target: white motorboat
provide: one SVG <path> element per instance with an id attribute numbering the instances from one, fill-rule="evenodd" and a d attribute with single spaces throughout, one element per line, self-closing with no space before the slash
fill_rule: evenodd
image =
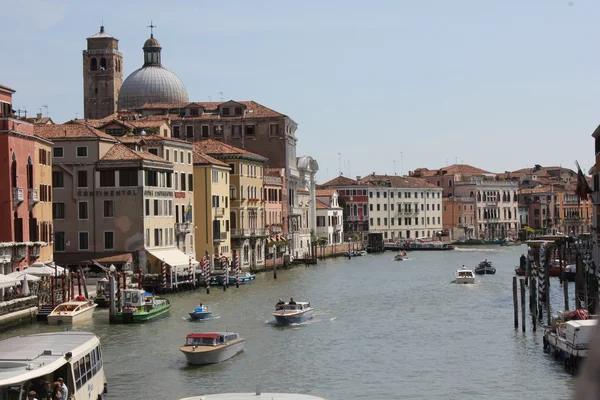
<path id="1" fill-rule="evenodd" d="M 312 318 L 314 309 L 311 306 L 309 302 L 293 302 L 292 304 L 286 303 L 276 305 L 276 310 L 273 314 L 277 324 L 281 325 L 300 324 Z"/>
<path id="2" fill-rule="evenodd" d="M 473 270 L 468 269 L 463 266 L 464 267 L 462 267 L 456 271 L 456 281 L 454 281 L 458 284 L 474 284 L 475 282 L 475 275 L 473 271 Z"/>
<path id="3" fill-rule="evenodd" d="M 325 398 L 312 395 L 293 393 L 261 393 L 259 389 L 254 393 L 232 393 L 214 394 L 191 397 L 187 397 L 180 400 L 274 400 L 272 399 L 281 400 L 326 400 Z"/>
<path id="4" fill-rule="evenodd" d="M 200 365 L 219 363 L 224 361 L 234 356 L 243 351 L 245 342 L 245 338 L 240 338 L 238 333 L 226 332 L 214 332 L 210 333 L 194 333 L 187 335 L 185 345 L 180 347 L 180 351 L 184 353 L 189 364 Z"/>
<path id="5" fill-rule="evenodd" d="M 75 324 L 86 321 L 92 318 L 94 310 L 98 305 L 89 299 L 85 301 L 70 301 L 62 303 L 55 308 L 47 317 L 49 325 Z"/>

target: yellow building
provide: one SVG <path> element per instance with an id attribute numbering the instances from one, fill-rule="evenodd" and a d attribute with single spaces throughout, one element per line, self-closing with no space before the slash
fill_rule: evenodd
<path id="1" fill-rule="evenodd" d="M 195 150 L 193 156 L 194 172 L 193 170 L 195 192 L 194 190 L 194 212 L 195 230 L 194 234 L 196 253 L 199 260 L 208 252 L 212 259 L 216 253 L 226 257 L 231 258 L 230 223 L 229 218 L 230 212 L 229 201 L 229 172 L 230 168 L 227 164 L 207 155 Z"/>
<path id="2" fill-rule="evenodd" d="M 267 159 L 259 155 L 226 144 L 216 140 L 208 139 L 194 144 L 195 152 L 206 154 L 228 165 L 230 169 L 229 196 L 225 196 L 226 201 L 229 201 L 230 213 L 225 218 L 229 224 L 232 250 L 236 250 L 239 256 L 240 266 L 244 269 L 258 269 L 265 266 L 265 247 L 267 235 L 265 227 L 265 205 L 263 197 L 263 181 L 264 165 Z"/>
<path id="3" fill-rule="evenodd" d="M 51 142 L 38 140 L 36 144 L 36 162 L 34 162 L 34 176 L 36 187 L 38 191 L 37 198 L 42 201 L 34 203 L 35 194 L 30 195 L 30 205 L 34 211 L 37 224 L 37 230 L 36 237 L 37 241 L 47 243 L 47 246 L 35 247 L 31 248 L 29 256 L 31 264 L 37 256 L 37 260 L 42 262 L 53 261 L 53 208 L 51 196 L 52 189 L 52 146 Z"/>

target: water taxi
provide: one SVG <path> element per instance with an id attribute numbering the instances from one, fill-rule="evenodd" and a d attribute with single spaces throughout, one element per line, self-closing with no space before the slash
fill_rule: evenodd
<path id="1" fill-rule="evenodd" d="M 15 337 L 0 341 L 0 399 L 15 400 L 27 399 L 27 393 L 32 390 L 37 391 L 40 384 L 44 381 L 55 382 L 58 378 L 62 378 L 68 389 L 68 393 L 77 399 L 102 399 L 107 391 L 100 341 L 93 333 L 85 332 L 69 332 L 46 333 Z"/>
<path id="2" fill-rule="evenodd" d="M 474 271 L 476 274 L 483 275 L 490 274 L 494 274 L 496 273 L 496 269 L 497 268 L 493 267 L 492 262 L 487 260 L 485 260 L 480 262 L 477 266 Z"/>
<path id="3" fill-rule="evenodd" d="M 127 289 L 123 291 L 122 310 L 115 312 L 112 322 L 123 323 L 139 323 L 148 321 L 170 312 L 171 308 L 171 302 L 167 299 L 156 297 L 152 294 L 141 289 Z"/>
<path id="4" fill-rule="evenodd" d="M 309 302 L 294 302 L 293 304 L 285 303 L 276 306 L 276 310 L 273 315 L 277 324 L 281 325 L 300 324 L 312 318 L 314 309 L 311 307 Z"/>
<path id="5" fill-rule="evenodd" d="M 96 295 L 94 301 L 99 307 L 104 308 L 108 308 L 110 304 L 110 295 L 109 280 L 105 278 L 101 278 L 103 279 L 98 280 L 96 284 Z"/>
<path id="6" fill-rule="evenodd" d="M 74 324 L 86 321 L 92 318 L 94 310 L 98 305 L 89 299 L 85 301 L 70 301 L 62 303 L 59 305 L 47 316 L 48 324 L 53 325 Z"/>
<path id="7" fill-rule="evenodd" d="M 473 271 L 473 270 L 468 269 L 463 266 L 464 267 L 462 267 L 456 271 L 456 281 L 454 281 L 458 284 L 474 284 L 475 282 L 475 275 Z"/>
<path id="8" fill-rule="evenodd" d="M 243 351 L 245 342 L 245 339 L 240 337 L 238 333 L 224 332 L 214 332 L 210 333 L 194 333 L 187 335 L 185 344 L 180 347 L 180 351 L 184 353 L 189 364 L 198 365 L 212 364 L 222 362 L 230 358 Z"/>
<path id="9" fill-rule="evenodd" d="M 195 308 L 194 311 L 189 313 L 191 319 L 194 320 L 199 320 L 212 318 L 212 312 L 208 310 L 208 308 L 202 304 L 201 304 Z"/>

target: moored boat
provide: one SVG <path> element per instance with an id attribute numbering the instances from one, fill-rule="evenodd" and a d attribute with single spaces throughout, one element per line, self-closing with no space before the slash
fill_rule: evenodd
<path id="1" fill-rule="evenodd" d="M 95 309 L 98 305 L 88 299 L 84 301 L 70 301 L 59 304 L 47 317 L 48 323 L 50 325 L 64 325 L 62 324 L 70 325 L 80 323 L 91 319 Z"/>
<path id="2" fill-rule="evenodd" d="M 96 296 L 94 297 L 94 301 L 99 307 L 104 308 L 108 308 L 110 304 L 109 287 L 109 280 L 105 278 L 101 278 L 103 279 L 98 280 L 96 284 Z"/>
<path id="3" fill-rule="evenodd" d="M 212 312 L 208 310 L 208 308 L 201 303 L 201 304 L 197 306 L 194 310 L 194 311 L 189 313 L 191 319 L 194 320 L 199 320 L 212 318 Z"/>
<path id="4" fill-rule="evenodd" d="M 468 269 L 463 266 L 456 271 L 456 278 L 455 283 L 460 284 L 474 284 L 475 282 L 475 276 L 473 270 Z"/>
<path id="5" fill-rule="evenodd" d="M 187 335 L 185 344 L 180 347 L 180 351 L 184 353 L 189 364 L 199 365 L 212 364 L 222 362 L 230 358 L 243 351 L 245 342 L 245 339 L 240 337 L 238 333 L 226 332 L 213 332 L 209 333 L 194 333 Z"/>
<path id="6" fill-rule="evenodd" d="M 487 260 L 485 260 L 480 262 L 477 266 L 474 271 L 476 274 L 483 275 L 490 274 L 494 274 L 496 273 L 496 269 L 497 268 L 493 267 L 492 262 Z"/>
<path id="7" fill-rule="evenodd" d="M 292 298 L 289 303 L 278 304 L 273 315 L 277 324 L 281 325 L 300 324 L 312 318 L 314 309 L 311 306 L 309 302 L 294 302 Z"/>
<path id="8" fill-rule="evenodd" d="M 112 322 L 123 323 L 136 323 L 145 322 L 166 314 L 170 311 L 171 307 L 170 300 L 157 297 L 141 289 L 126 289 L 123 293 L 123 306 L 122 311 L 116 311 Z"/>

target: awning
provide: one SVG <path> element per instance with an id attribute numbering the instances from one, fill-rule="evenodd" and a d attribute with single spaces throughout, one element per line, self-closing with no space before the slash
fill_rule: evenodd
<path id="1" fill-rule="evenodd" d="M 147 252 L 154 257 L 160 261 L 164 261 L 168 265 L 175 267 L 189 267 L 190 257 L 178 249 L 176 248 L 169 248 L 167 249 L 148 249 Z M 192 265 L 196 266 L 200 263 L 192 258 Z"/>
<path id="2" fill-rule="evenodd" d="M 5 275 L 0 275 L 0 288 L 6 288 L 8 287 L 17 285 L 18 281 L 16 279 L 9 277 Z"/>

